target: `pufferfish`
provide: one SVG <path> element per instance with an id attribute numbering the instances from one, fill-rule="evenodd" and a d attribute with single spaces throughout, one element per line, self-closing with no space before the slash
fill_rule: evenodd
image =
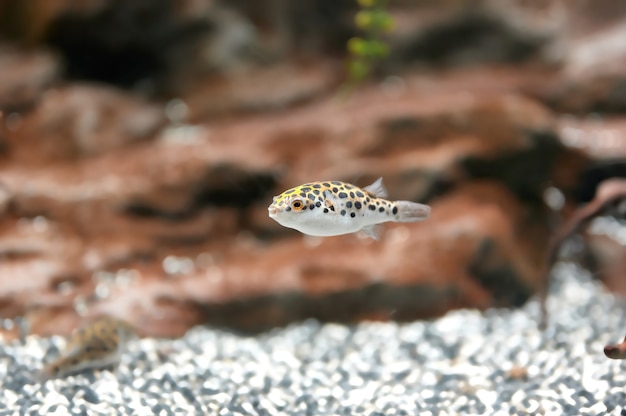
<path id="1" fill-rule="evenodd" d="M 57 359 L 45 366 L 38 378 L 42 381 L 77 373 L 85 370 L 112 367 L 118 364 L 122 354 L 125 350 L 129 341 L 137 337 L 135 330 L 129 323 L 119 319 L 107 316 L 102 316 L 74 331 L 68 340 L 65 349 Z"/>
<path id="2" fill-rule="evenodd" d="M 290 189 L 273 198 L 273 202 L 268 208 L 269 216 L 284 227 L 291 228 L 312 236 L 334 236 L 353 233 L 361 231 L 373 239 L 378 239 L 376 225 L 387 222 L 417 222 L 429 218 L 431 208 L 427 205 L 409 201 L 387 201 L 387 192 L 380 177 L 372 184 L 363 188 L 340 181 L 327 181 L 307 183 Z"/>

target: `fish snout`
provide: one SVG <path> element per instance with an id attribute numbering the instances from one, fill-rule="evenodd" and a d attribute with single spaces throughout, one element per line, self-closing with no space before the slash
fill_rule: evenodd
<path id="1" fill-rule="evenodd" d="M 276 208 L 273 204 L 268 207 L 268 213 L 270 217 L 273 217 L 277 215 L 278 211 L 279 211 L 277 207 Z"/>

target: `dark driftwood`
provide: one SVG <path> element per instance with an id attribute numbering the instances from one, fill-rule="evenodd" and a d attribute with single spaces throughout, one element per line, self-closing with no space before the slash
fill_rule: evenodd
<path id="1" fill-rule="evenodd" d="M 626 336 L 622 342 L 622 343 L 614 345 L 608 345 L 604 347 L 604 352 L 607 357 L 613 359 L 626 359 Z"/>
<path id="2" fill-rule="evenodd" d="M 609 179 L 600 184 L 593 200 L 586 205 L 577 210 L 556 232 L 549 244 L 546 257 L 545 268 L 543 275 L 545 280 L 540 291 L 539 296 L 541 311 L 541 320 L 540 324 L 542 328 L 546 327 L 548 319 L 546 305 L 546 300 L 550 281 L 549 279 L 551 270 L 558 258 L 561 246 L 565 241 L 588 225 L 591 220 L 600 215 L 607 214 L 615 211 L 621 201 L 626 200 L 626 179 Z"/>

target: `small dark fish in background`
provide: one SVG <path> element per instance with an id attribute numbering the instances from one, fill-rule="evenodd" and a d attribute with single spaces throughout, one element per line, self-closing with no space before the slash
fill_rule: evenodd
<path id="1" fill-rule="evenodd" d="M 76 330 L 69 338 L 66 347 L 59 357 L 45 366 L 38 378 L 43 381 L 53 378 L 64 377 L 68 375 L 78 373 L 86 370 L 99 369 L 116 366 L 127 347 L 128 342 L 137 338 L 136 332 L 133 326 L 123 320 L 107 316 L 102 316 Z"/>

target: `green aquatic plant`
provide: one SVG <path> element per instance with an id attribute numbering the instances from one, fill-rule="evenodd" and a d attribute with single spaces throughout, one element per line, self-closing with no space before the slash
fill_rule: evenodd
<path id="1" fill-rule="evenodd" d="M 387 43 L 383 39 L 384 34 L 390 32 L 393 28 L 394 24 L 392 16 L 387 10 L 387 6 L 388 0 L 356 0 L 360 6 L 360 10 L 355 14 L 355 23 L 357 27 L 363 31 L 363 37 L 353 37 L 347 41 L 347 47 L 349 55 L 347 62 L 348 84 L 354 85 L 364 80 L 371 75 L 376 63 L 389 55 L 390 49 Z"/>

